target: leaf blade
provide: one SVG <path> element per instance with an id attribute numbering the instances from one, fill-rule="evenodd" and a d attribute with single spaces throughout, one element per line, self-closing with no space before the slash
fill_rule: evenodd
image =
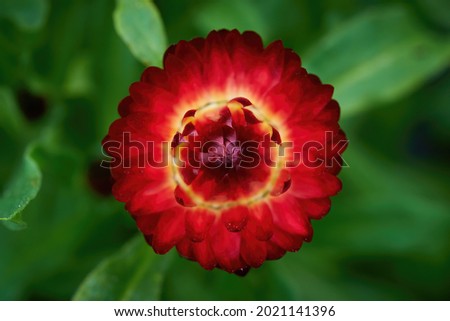
<path id="1" fill-rule="evenodd" d="M 113 16 L 115 28 L 118 34 L 122 39 L 136 58 L 146 65 L 160 65 L 162 56 L 167 46 L 167 42 L 165 33 L 163 23 L 158 10 L 152 1 L 140 0 L 117 0 L 117 4 Z"/>
<path id="2" fill-rule="evenodd" d="M 134 238 L 115 254 L 101 262 L 86 278 L 82 283 L 74 295 L 73 300 L 159 300 L 166 269 L 171 256 L 159 257 L 152 253 L 149 247 L 140 236 Z"/>
<path id="3" fill-rule="evenodd" d="M 4 223 L 4 225 L 13 230 L 19 230 L 25 228 L 26 224 L 22 219 L 22 212 L 29 202 L 34 199 L 40 190 L 42 179 L 42 175 L 38 165 L 31 155 L 35 145 L 30 144 L 26 150 L 23 159 L 6 188 L 0 200 L 0 221 Z"/>
<path id="4" fill-rule="evenodd" d="M 419 26 L 410 12 L 401 6 L 394 6 L 368 11 L 358 16 L 330 33 L 305 55 L 305 64 L 309 70 L 320 75 L 324 82 L 333 84 L 335 88 L 335 97 L 341 103 L 343 117 L 347 117 L 367 109 L 372 106 L 390 102 L 412 91 L 448 64 L 450 57 L 450 44 L 437 37 L 433 34 Z"/>

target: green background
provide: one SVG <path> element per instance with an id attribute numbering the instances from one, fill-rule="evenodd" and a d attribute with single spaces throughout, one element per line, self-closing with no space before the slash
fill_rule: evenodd
<path id="1" fill-rule="evenodd" d="M 450 139 L 449 72 L 450 50 L 450 2 L 442 0 L 381 1 L 375 0 L 319 1 L 269 0 L 186 1 L 104 0 L 51 1 L 43 0 L 0 0 L 0 187 L 3 191 L 0 203 L 0 258 L 0 300 L 11 300 L 127 299 L 156 300 L 450 300 L 450 294 Z M 179 258 L 174 251 L 164 256 L 156 256 L 136 232 L 133 220 L 115 200 L 98 192 L 103 178 L 95 166 L 102 157 L 100 143 L 111 121 L 117 118 L 117 104 L 148 64 L 160 65 L 162 54 L 168 44 L 206 34 L 216 28 L 234 28 L 257 31 L 267 43 L 279 39 L 298 53 L 307 69 L 335 87 L 335 97 L 341 103 L 342 117 L 341 124 L 351 142 L 343 157 L 350 166 L 342 170 L 343 191 L 334 198 L 331 213 L 320 221 L 314 221 L 315 237 L 297 253 L 290 253 L 278 261 L 268 262 L 242 278 L 222 271 L 205 271 L 195 263 Z"/>

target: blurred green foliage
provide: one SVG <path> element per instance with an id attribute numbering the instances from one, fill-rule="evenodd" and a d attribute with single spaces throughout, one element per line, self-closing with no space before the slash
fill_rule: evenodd
<path id="1" fill-rule="evenodd" d="M 350 0 L 342 1 L 248 0 L 192 1 L 162 0 L 152 3 L 141 0 L 118 1 L 102 0 L 93 1 L 1 0 L 0 7 L 0 187 L 3 191 L 0 201 L 0 220 L 6 224 L 0 227 L 0 300 L 130 299 L 205 300 L 235 299 L 240 300 L 450 300 L 450 193 L 448 164 L 450 160 L 449 58 L 450 54 L 450 2 L 443 0 Z M 101 178 L 95 171 L 101 158 L 100 142 L 117 113 L 117 103 L 127 94 L 128 86 L 139 78 L 145 63 L 160 65 L 165 44 L 204 35 L 216 28 L 234 28 L 258 31 L 266 43 L 279 39 L 299 53 L 306 68 L 335 86 L 335 94 L 342 107 L 342 125 L 350 140 L 350 146 L 344 157 L 349 166 L 341 171 L 345 189 L 334 199 L 331 213 L 320 222 L 314 222 L 315 236 L 312 244 L 305 244 L 299 253 L 290 253 L 280 260 L 266 263 L 243 278 L 220 271 L 206 271 L 172 253 L 164 257 L 155 255 L 136 234 L 134 223 L 121 205 L 102 191 Z"/>

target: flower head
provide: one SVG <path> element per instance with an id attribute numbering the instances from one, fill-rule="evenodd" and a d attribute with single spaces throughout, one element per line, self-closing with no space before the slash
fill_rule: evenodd
<path id="1" fill-rule="evenodd" d="M 257 33 L 220 30 L 211 32 L 207 37 L 184 41 L 170 47 L 165 53 L 163 69 L 152 67 L 147 68 L 139 81 L 130 86 L 130 95 L 119 104 L 120 118 L 112 124 L 104 141 L 104 148 L 113 159 L 110 165 L 114 180 L 113 195 L 124 203 L 155 253 L 163 254 L 175 247 L 182 256 L 196 261 L 206 269 L 218 268 L 238 274 L 259 266 L 266 260 L 278 259 L 288 251 L 297 251 L 304 241 L 311 240 L 313 231 L 309 220 L 322 218 L 330 209 L 330 197 L 340 191 L 341 184 L 337 176 L 343 162 L 340 156 L 346 146 L 345 136 L 338 125 L 339 105 L 332 97 L 333 87 L 322 84 L 319 79 L 302 68 L 300 58 L 292 50 L 284 48 L 280 40 L 265 47 Z"/>

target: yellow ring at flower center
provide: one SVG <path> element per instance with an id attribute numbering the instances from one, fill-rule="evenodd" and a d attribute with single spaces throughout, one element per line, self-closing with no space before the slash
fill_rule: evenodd
<path id="1" fill-rule="evenodd" d="M 284 167 L 284 161 L 282 155 L 279 151 L 280 145 L 277 144 L 276 148 L 276 156 L 275 165 L 270 167 L 270 176 L 264 185 L 251 195 L 234 200 L 213 201 L 209 200 L 205 200 L 203 196 L 199 194 L 189 185 L 184 181 L 177 165 L 179 162 L 175 157 L 176 153 L 172 153 L 172 160 L 170 163 L 172 175 L 174 181 L 198 207 L 205 208 L 215 211 L 219 211 L 237 206 L 248 206 L 263 201 L 272 192 L 279 177 L 281 171 Z M 198 115 L 223 106 L 227 105 L 227 101 L 218 101 L 216 102 L 211 102 L 201 107 L 196 110 L 196 115 Z M 255 106 L 252 105 L 244 107 L 249 110 L 260 120 L 269 125 L 271 125 L 269 121 Z M 183 119 L 179 126 L 178 132 L 182 132 L 184 127 L 186 124 L 186 119 Z"/>

